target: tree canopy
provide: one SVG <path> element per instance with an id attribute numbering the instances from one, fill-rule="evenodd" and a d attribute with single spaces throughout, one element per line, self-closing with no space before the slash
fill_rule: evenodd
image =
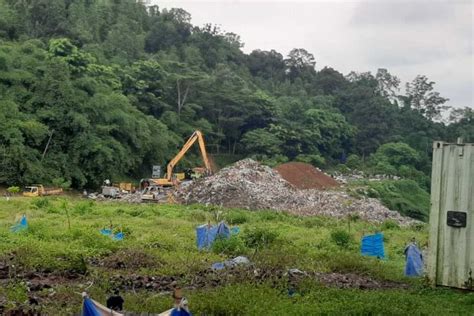
<path id="1" fill-rule="evenodd" d="M 434 139 L 454 140 L 460 135 L 467 141 L 474 141 L 472 108 L 452 110 L 449 125 L 440 121 L 447 100 L 435 91 L 435 84 L 422 74 L 406 85 L 405 95 L 400 94 L 400 80 L 386 69 L 379 69 L 376 74 L 353 72 L 345 76 L 330 66 L 317 70 L 317 55 L 299 47 L 291 50 L 287 56 L 275 51 L 256 50 L 248 54 L 243 53 L 240 37 L 210 24 L 200 27 L 191 25 L 191 15 L 183 9 L 162 10 L 157 6 L 146 7 L 141 0 L 0 0 L 0 183 L 14 184 L 66 182 L 77 188 L 98 186 L 104 178 L 135 178 L 149 175 L 152 164 L 164 164 L 176 153 L 177 149 L 196 128 L 205 133 L 210 153 L 217 155 L 252 156 L 272 162 L 299 160 L 322 166 L 343 164 L 350 155 L 352 162 L 371 159 L 380 170 L 417 177 L 419 171 L 428 176 L 431 144 Z"/>

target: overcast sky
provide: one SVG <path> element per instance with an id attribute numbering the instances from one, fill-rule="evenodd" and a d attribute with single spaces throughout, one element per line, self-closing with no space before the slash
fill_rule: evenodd
<path id="1" fill-rule="evenodd" d="M 248 53 L 255 49 L 269 50 L 274 49 L 286 56 L 292 48 L 304 48 L 315 55 L 317 70 L 329 65 L 344 74 L 354 70 L 360 72 L 370 71 L 374 73 L 380 68 L 386 68 L 404 82 L 410 81 L 418 74 L 424 74 L 431 80 L 436 82 L 435 90 L 440 92 L 442 96 L 450 99 L 449 105 L 459 107 L 469 106 L 474 108 L 473 31 L 474 25 L 473 20 L 474 0 L 441 1 L 431 0 L 413 0 L 317 1 L 241 1 L 222 0 L 218 1 L 186 0 L 167 1 L 149 0 L 150 4 L 156 4 L 161 8 L 180 7 L 192 14 L 192 24 L 199 26 L 209 23 L 218 24 L 223 30 L 239 34 L 244 45 L 243 50 Z"/>

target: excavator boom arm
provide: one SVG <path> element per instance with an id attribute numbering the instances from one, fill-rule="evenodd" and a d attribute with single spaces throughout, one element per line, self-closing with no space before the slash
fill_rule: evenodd
<path id="1" fill-rule="evenodd" d="M 173 173 L 173 170 L 176 165 L 182 158 L 194 143 L 198 140 L 199 145 L 201 153 L 206 169 L 210 171 L 211 169 L 205 146 L 204 139 L 200 131 L 195 131 L 187 141 L 179 152 L 170 162 L 167 166 L 167 180 L 171 181 Z"/>

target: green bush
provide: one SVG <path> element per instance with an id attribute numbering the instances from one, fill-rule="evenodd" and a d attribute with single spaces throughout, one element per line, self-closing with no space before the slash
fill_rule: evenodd
<path id="1" fill-rule="evenodd" d="M 214 242 L 211 249 L 215 253 L 219 254 L 223 254 L 231 256 L 236 256 L 244 254 L 247 250 L 241 238 L 235 235 L 233 235 L 228 238 L 218 237 Z"/>
<path id="2" fill-rule="evenodd" d="M 236 225 L 243 224 L 247 222 L 248 222 L 248 216 L 242 212 L 236 211 L 232 211 L 228 213 L 224 216 L 224 217 L 227 222 L 232 225 Z"/>
<path id="3" fill-rule="evenodd" d="M 295 159 L 295 161 L 303 162 L 306 163 L 311 164 L 318 167 L 324 167 L 326 163 L 326 162 L 325 158 L 320 155 L 316 154 L 299 154 Z"/>
<path id="4" fill-rule="evenodd" d="M 278 236 L 278 233 L 262 227 L 252 227 L 254 228 L 249 228 L 244 231 L 243 237 L 245 244 L 247 247 L 256 249 L 261 248 L 265 248 L 274 243 Z"/>
<path id="5" fill-rule="evenodd" d="M 369 190 L 373 190 L 376 191 L 380 199 L 385 206 L 392 210 L 395 210 L 399 212 L 403 215 L 427 222 L 429 216 L 430 198 L 429 192 L 424 191 L 414 180 L 385 180 L 387 181 L 371 182 L 369 184 Z"/>
<path id="6" fill-rule="evenodd" d="M 392 220 L 387 220 L 383 222 L 381 227 L 383 231 L 384 230 L 387 230 L 400 229 L 400 228 L 399 224 L 396 221 Z"/>
<path id="7" fill-rule="evenodd" d="M 20 192 L 21 188 L 20 190 L 20 187 L 16 186 L 11 186 L 7 188 L 7 192 L 12 193 L 10 194 L 15 194 Z"/>
<path id="8" fill-rule="evenodd" d="M 90 212 L 92 209 L 94 205 L 94 201 L 90 200 L 86 201 L 84 201 L 77 203 L 74 207 L 74 212 L 80 215 L 83 215 Z"/>
<path id="9" fill-rule="evenodd" d="M 48 198 L 34 198 L 31 203 L 34 208 L 39 209 L 43 209 L 47 208 L 51 206 L 51 204 Z"/>
<path id="10" fill-rule="evenodd" d="M 62 188 L 63 189 L 69 189 L 71 185 L 71 181 L 67 180 L 64 179 L 64 178 L 58 177 L 60 178 L 53 178 L 51 182 L 53 186 Z"/>
<path id="11" fill-rule="evenodd" d="M 357 155 L 356 154 L 352 154 L 348 156 L 346 163 L 347 166 L 352 169 L 360 169 L 362 166 L 362 162 L 361 158 Z"/>
<path id="12" fill-rule="evenodd" d="M 338 246 L 343 248 L 347 248 L 353 240 L 353 238 L 351 234 L 344 230 L 338 229 L 339 230 L 332 231 L 330 236 L 333 243 L 334 243 Z"/>

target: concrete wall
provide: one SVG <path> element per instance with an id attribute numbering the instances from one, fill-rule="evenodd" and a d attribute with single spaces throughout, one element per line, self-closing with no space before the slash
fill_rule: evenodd
<path id="1" fill-rule="evenodd" d="M 430 228 L 430 238 L 428 264 L 428 274 L 433 284 L 438 285 L 469 289 L 474 289 L 474 144 L 450 144 L 436 141 L 433 146 L 433 159 L 431 197 Z"/>

